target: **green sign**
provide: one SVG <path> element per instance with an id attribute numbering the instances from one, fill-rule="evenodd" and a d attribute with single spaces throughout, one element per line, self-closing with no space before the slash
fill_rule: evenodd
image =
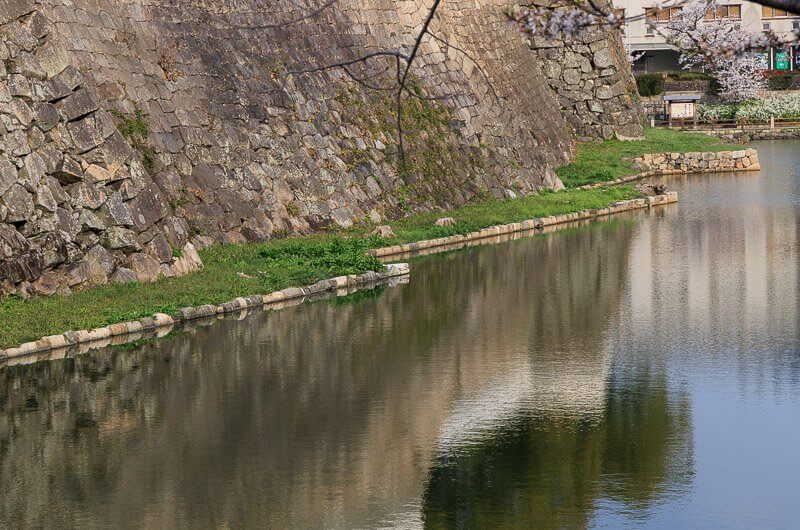
<path id="1" fill-rule="evenodd" d="M 790 70 L 790 58 L 788 53 L 783 51 L 775 51 L 775 70 Z"/>

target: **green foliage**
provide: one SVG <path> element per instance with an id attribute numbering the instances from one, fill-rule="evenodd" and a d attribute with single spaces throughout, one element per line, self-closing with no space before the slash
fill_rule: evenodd
<path id="1" fill-rule="evenodd" d="M 155 153 L 149 144 L 148 138 L 149 134 L 149 126 L 146 120 L 147 115 L 143 111 L 137 103 L 133 114 L 127 114 L 117 110 L 111 110 L 112 114 L 119 119 L 118 129 L 124 138 L 141 154 L 143 163 L 148 172 L 152 172 L 155 164 Z"/>
<path id="2" fill-rule="evenodd" d="M 778 91 L 787 90 L 792 86 L 793 80 L 795 76 L 793 74 L 785 73 L 781 73 L 768 76 L 767 81 L 770 89 Z"/>
<path id="3" fill-rule="evenodd" d="M 666 129 L 645 129 L 645 140 L 637 141 L 622 141 L 614 139 L 579 144 L 575 158 L 573 162 L 555 171 L 567 187 L 575 187 L 598 182 L 607 181 L 635 174 L 633 159 L 647 153 L 708 151 L 739 150 L 741 146 L 726 144 L 719 139 L 700 133 L 691 133 Z"/>
<path id="4" fill-rule="evenodd" d="M 566 190 L 556 193 L 543 189 L 539 194 L 507 200 L 493 198 L 479 203 L 467 205 L 450 211 L 444 214 L 435 212 L 418 214 L 391 224 L 397 238 L 391 243 L 415 241 L 469 233 L 489 226 L 522 221 L 534 218 L 600 208 L 617 201 L 633 198 L 636 194 L 630 186 L 600 188 L 593 190 Z M 453 218 L 456 222 L 454 226 L 443 227 L 435 226 L 435 221 L 444 215 Z"/>
<path id="5" fill-rule="evenodd" d="M 287 213 L 291 216 L 295 217 L 299 215 L 300 213 L 300 209 L 298 205 L 294 202 L 289 202 L 286 206 Z"/>
<path id="6" fill-rule="evenodd" d="M 368 271 L 383 271 L 385 266 L 377 259 L 366 255 L 366 250 L 380 245 L 380 239 L 375 237 L 361 238 L 350 237 L 346 238 L 334 237 L 330 239 L 319 239 L 312 246 L 305 239 L 291 239 L 279 244 L 267 244 L 258 250 L 258 255 L 268 272 L 262 275 L 269 284 L 304 285 L 318 280 L 341 275 L 358 274 Z"/>
<path id="7" fill-rule="evenodd" d="M 636 77 L 637 88 L 640 95 L 644 97 L 656 96 L 663 92 L 663 76 L 660 74 L 643 74 Z"/>
<path id="8" fill-rule="evenodd" d="M 377 260 L 364 255 L 367 249 L 403 242 L 409 242 L 467 232 L 492 225 L 603 207 L 620 200 L 634 198 L 636 194 L 630 186 L 590 190 L 568 190 L 557 193 L 544 192 L 539 195 L 503 201 L 494 199 L 443 213 L 429 213 L 412 216 L 391 225 L 397 238 L 389 240 L 367 235 L 372 227 L 366 226 L 337 233 L 301 238 L 282 239 L 256 244 L 216 246 L 199 251 L 205 266 L 202 270 L 181 278 L 162 279 L 156 283 L 109 285 L 75 293 L 69 297 L 58 296 L 25 300 L 11 296 L 0 300 L 0 348 L 15 346 L 24 342 L 68 330 L 89 329 L 113 323 L 135 320 L 158 312 L 175 313 L 182 307 L 224 303 L 237 297 L 269 292 L 291 286 L 299 286 L 339 275 L 364 273 L 369 270 L 380 271 L 385 267 Z M 455 227 L 435 227 L 435 220 L 445 214 L 457 220 Z"/>

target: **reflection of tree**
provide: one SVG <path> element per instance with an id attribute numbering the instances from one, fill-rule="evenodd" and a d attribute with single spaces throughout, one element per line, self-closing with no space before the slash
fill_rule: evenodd
<path id="1" fill-rule="evenodd" d="M 692 437 L 689 401 L 685 395 L 670 396 L 662 377 L 651 379 L 646 374 L 629 387 L 611 385 L 602 418 L 592 419 L 556 415 L 523 417 L 511 426 L 500 429 L 479 446 L 440 456 L 432 468 L 424 502 L 424 517 L 427 528 L 467 527 L 490 528 L 574 528 L 587 526 L 592 518 L 596 502 L 602 498 L 624 503 L 632 509 L 643 511 L 667 489 L 672 491 L 683 488 L 692 471 Z"/>
<path id="2" fill-rule="evenodd" d="M 605 441 L 603 452 L 603 474 L 610 479 L 604 481 L 604 493 L 643 510 L 661 494 L 666 486 L 672 489 L 688 483 L 693 469 L 692 431 L 690 402 L 687 396 L 681 394 L 670 396 L 663 379 L 639 373 L 634 381 L 626 385 L 616 385 L 608 395 L 604 425 Z"/>

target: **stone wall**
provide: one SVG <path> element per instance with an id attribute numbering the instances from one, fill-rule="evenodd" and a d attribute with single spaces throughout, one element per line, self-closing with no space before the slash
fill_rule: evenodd
<path id="1" fill-rule="evenodd" d="M 635 166 L 644 171 L 649 171 L 659 174 L 680 173 L 693 172 L 691 173 L 741 171 L 757 171 L 761 169 L 756 149 L 747 149 L 736 151 L 703 152 L 646 154 L 634 159 Z"/>
<path id="2" fill-rule="evenodd" d="M 0 0 L 0 114 L 5 128 L 0 156 L 4 189 L 0 190 L 0 292 L 47 293 L 111 281 L 153 280 L 156 276 L 178 274 L 198 265 L 193 246 L 259 240 L 402 215 L 411 211 L 454 206 L 489 195 L 506 196 L 562 186 L 553 169 L 569 160 L 573 128 L 582 136 L 630 134 L 635 104 L 622 96 L 623 84 L 616 82 L 619 39 L 596 39 L 582 53 L 592 53 L 591 69 L 580 72 L 584 89 L 592 76 L 601 76 L 596 93 L 602 111 L 575 112 L 564 117 L 540 59 L 504 20 L 502 0 L 446 2 L 432 27 L 441 40 L 428 39 L 420 51 L 414 89 L 437 100 L 412 99 L 405 105 L 406 159 L 401 171 L 392 103 L 384 91 L 367 90 L 338 70 L 309 74 L 290 73 L 383 49 L 408 49 L 427 8 L 421 0 L 342 1 L 315 17 L 285 25 L 305 14 L 295 3 L 258 0 Z M 393 81 L 385 63 L 376 62 L 367 70 L 353 68 L 353 73 L 381 85 Z"/>
<path id="3" fill-rule="evenodd" d="M 619 31 L 612 29 L 594 29 L 566 39 L 546 39 L 542 37 L 533 38 L 529 44 L 543 62 L 545 76 L 556 95 L 564 116 L 577 137 L 582 140 L 611 137 L 615 135 L 621 138 L 643 138 L 643 125 L 645 121 L 635 80 L 631 72 Z"/>
<path id="4" fill-rule="evenodd" d="M 0 132 L 0 293 L 20 290 L 25 294 L 50 294 L 86 284 L 112 281 L 149 281 L 160 275 L 184 274 L 196 269 L 200 260 L 188 240 L 189 230 L 185 220 L 172 215 L 164 196 L 144 169 L 141 158 L 117 129 L 112 116 L 102 108 L 94 88 L 70 63 L 69 58 L 53 37 L 54 28 L 29 0 L 0 2 L 0 16 L 3 38 L 0 42 Z M 184 257 L 178 260 L 173 255 L 183 252 Z"/>
<path id="5" fill-rule="evenodd" d="M 715 137 L 724 138 L 727 140 L 745 143 L 749 141 L 762 140 L 795 139 L 800 139 L 800 128 L 796 127 L 777 127 L 773 129 L 765 128 L 767 129 L 720 129 L 707 131 L 703 131 L 704 133 Z"/>

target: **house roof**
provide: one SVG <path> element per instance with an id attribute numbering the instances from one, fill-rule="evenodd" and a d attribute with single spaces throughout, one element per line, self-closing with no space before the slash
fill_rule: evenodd
<path id="1" fill-rule="evenodd" d="M 671 93 L 663 96 L 664 101 L 671 102 L 682 102 L 697 101 L 702 98 L 702 94 L 692 93 Z"/>

